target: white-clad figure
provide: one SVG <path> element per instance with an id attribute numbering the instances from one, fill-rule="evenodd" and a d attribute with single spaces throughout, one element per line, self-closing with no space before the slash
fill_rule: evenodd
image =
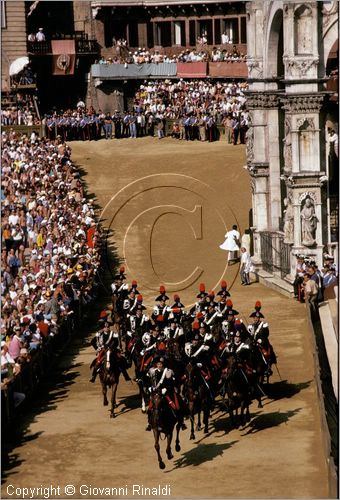
<path id="1" fill-rule="evenodd" d="M 240 249 L 240 234 L 238 230 L 237 229 L 237 225 L 233 225 L 232 230 L 228 231 L 225 235 L 225 241 L 220 245 L 220 249 L 228 251 L 228 262 L 234 262 L 238 260 L 238 253 Z"/>

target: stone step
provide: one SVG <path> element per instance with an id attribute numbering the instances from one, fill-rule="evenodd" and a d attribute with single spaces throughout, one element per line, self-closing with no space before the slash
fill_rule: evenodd
<path id="1" fill-rule="evenodd" d="M 270 288 L 288 297 L 292 298 L 294 295 L 294 291 L 293 286 L 286 281 L 277 277 L 276 277 L 265 271 L 261 270 L 256 273 L 257 280 L 261 283 Z"/>

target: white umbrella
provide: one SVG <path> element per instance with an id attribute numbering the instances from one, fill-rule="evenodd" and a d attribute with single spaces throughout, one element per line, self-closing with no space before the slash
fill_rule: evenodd
<path id="1" fill-rule="evenodd" d="M 17 58 L 15 61 L 12 62 L 10 66 L 9 71 L 10 76 L 12 76 L 16 75 L 22 71 L 29 63 L 29 58 L 26 56 L 25 56 Z"/>

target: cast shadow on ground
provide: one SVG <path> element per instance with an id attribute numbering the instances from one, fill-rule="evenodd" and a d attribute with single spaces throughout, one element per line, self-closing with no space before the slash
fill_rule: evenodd
<path id="1" fill-rule="evenodd" d="M 138 393 L 138 385 L 134 384 L 136 387 L 136 394 L 129 395 L 121 398 L 120 399 L 118 394 L 118 410 L 116 414 L 116 416 L 120 416 L 121 415 L 137 409 L 142 407 L 141 406 L 141 399 Z"/>
<path id="2" fill-rule="evenodd" d="M 312 380 L 304 382 L 296 383 L 290 383 L 285 380 L 281 380 L 281 381 L 268 384 L 264 386 L 264 391 L 270 400 L 277 401 L 285 398 L 289 399 L 297 394 L 301 391 L 306 389 L 311 385 Z M 264 405 L 270 404 L 270 401 L 266 401 Z"/>
<path id="3" fill-rule="evenodd" d="M 239 441 L 237 440 L 228 443 L 216 444 L 218 443 L 201 444 L 183 453 L 182 456 L 174 460 L 174 468 L 166 472 L 170 472 L 177 469 L 186 467 L 191 466 L 198 466 L 202 464 L 213 460 L 218 457 L 223 455 L 223 453 Z"/>
<path id="4" fill-rule="evenodd" d="M 278 411 L 269 413 L 261 414 L 252 419 L 245 427 L 243 427 L 242 431 L 246 431 L 242 436 L 250 434 L 254 434 L 260 431 L 270 428 L 276 427 L 284 423 L 286 424 L 289 420 L 300 412 L 302 408 L 298 408 L 294 410 L 289 410 L 285 412 Z"/>

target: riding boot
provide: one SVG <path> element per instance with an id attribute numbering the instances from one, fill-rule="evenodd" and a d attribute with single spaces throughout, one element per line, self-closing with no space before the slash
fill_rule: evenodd
<path id="1" fill-rule="evenodd" d="M 96 366 L 93 370 L 91 379 L 89 381 L 92 383 L 94 383 L 96 379 L 97 373 L 97 369 Z"/>
<path id="2" fill-rule="evenodd" d="M 145 429 L 147 431 L 151 431 L 152 427 L 151 429 L 151 425 L 152 424 L 148 423 Z"/>

